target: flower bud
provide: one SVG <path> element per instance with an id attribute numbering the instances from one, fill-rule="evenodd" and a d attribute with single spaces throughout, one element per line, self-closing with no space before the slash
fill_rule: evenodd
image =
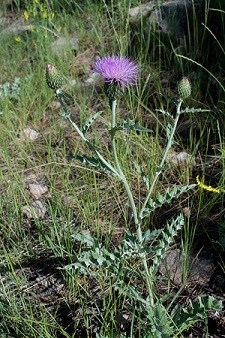
<path id="1" fill-rule="evenodd" d="M 55 66 L 51 64 L 47 64 L 46 67 L 46 82 L 48 86 L 52 89 L 56 91 L 57 89 L 61 88 L 64 82 L 64 78 L 63 77 L 58 71 Z"/>
<path id="2" fill-rule="evenodd" d="M 184 99 L 188 98 L 191 94 L 191 86 L 189 81 L 188 78 L 184 77 L 183 77 L 178 84 L 178 94 L 180 99 Z"/>

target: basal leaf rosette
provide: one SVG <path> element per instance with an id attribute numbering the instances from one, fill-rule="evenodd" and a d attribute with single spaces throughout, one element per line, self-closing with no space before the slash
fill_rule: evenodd
<path id="1" fill-rule="evenodd" d="M 123 90 L 127 87 L 136 83 L 138 75 L 139 70 L 137 64 L 129 58 L 121 56 L 107 56 L 98 60 L 95 65 L 94 70 L 98 73 L 104 78 L 105 84 L 105 90 L 107 97 L 111 100 L 115 100 L 118 89 L 122 89 Z"/>

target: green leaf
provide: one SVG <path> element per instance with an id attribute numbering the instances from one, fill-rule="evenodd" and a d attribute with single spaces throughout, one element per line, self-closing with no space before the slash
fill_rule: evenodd
<path id="1" fill-rule="evenodd" d="M 192 189 L 196 187 L 196 184 L 192 184 L 190 185 L 180 186 L 176 186 L 174 187 L 170 190 L 164 193 L 166 194 L 163 195 L 158 193 L 155 199 L 149 199 L 148 203 L 143 213 L 142 214 L 142 219 L 148 216 L 149 216 L 149 214 L 157 208 L 162 207 L 165 203 L 169 203 L 173 200 L 171 199 L 177 198 L 182 194 L 187 192 Z"/>
<path id="2" fill-rule="evenodd" d="M 193 301 L 189 299 L 190 305 L 191 306 L 183 308 L 179 305 L 178 305 L 173 309 L 172 314 L 173 320 L 180 333 L 185 330 L 192 326 L 193 324 L 194 323 L 200 320 L 203 320 L 207 318 L 207 312 L 209 311 L 218 312 L 222 310 L 222 301 L 220 301 L 211 296 L 199 296 L 197 300 Z"/>
<path id="3" fill-rule="evenodd" d="M 84 165 L 85 165 L 99 169 L 109 173 L 113 173 L 100 159 L 93 157 L 92 157 L 85 155 L 76 155 L 74 158 L 74 159 L 79 161 Z"/>
<path id="4" fill-rule="evenodd" d="M 120 294 L 125 296 L 126 297 L 135 301 L 135 302 L 138 301 L 146 306 L 148 304 L 136 287 L 126 283 L 122 280 L 120 279 L 116 279 L 114 284 L 113 287 L 120 292 Z"/>
<path id="5" fill-rule="evenodd" d="M 165 307 L 159 302 L 158 302 L 153 306 L 155 307 L 149 307 L 148 312 L 148 317 L 147 315 L 148 321 L 152 324 L 151 331 L 151 335 L 148 336 L 150 337 L 165 338 L 170 338 L 174 331 L 172 326 L 172 322 Z"/>
<path id="6" fill-rule="evenodd" d="M 109 132 L 111 135 L 113 137 L 117 131 L 122 130 L 140 131 L 141 132 L 152 132 L 151 130 L 140 125 L 135 123 L 135 121 L 131 120 L 123 120 L 123 121 L 119 123 L 113 128 L 109 130 Z"/>
<path id="7" fill-rule="evenodd" d="M 184 218 L 182 214 L 180 214 L 174 219 L 169 223 L 167 223 L 165 230 L 163 230 L 161 235 L 161 239 L 159 239 L 158 244 L 156 247 L 155 255 L 154 255 L 151 268 L 154 273 L 157 272 L 157 271 L 169 248 L 174 239 L 175 235 L 176 237 L 178 232 L 181 229 L 184 223 Z"/>
<path id="8" fill-rule="evenodd" d="M 86 121 L 84 126 L 82 128 L 82 132 L 85 136 L 85 134 L 89 129 L 94 122 L 102 113 L 102 111 L 100 111 L 95 113 L 90 117 L 89 117 L 87 121 Z"/>
<path id="9" fill-rule="evenodd" d="M 154 240 L 159 237 L 162 233 L 162 230 L 161 229 L 157 229 L 150 231 L 150 229 L 148 229 L 143 235 L 143 243 L 147 243 Z"/>
<path id="10" fill-rule="evenodd" d="M 137 172 L 142 178 L 145 184 L 146 184 L 147 190 L 149 190 L 150 186 L 150 182 L 148 177 L 142 169 L 140 165 L 135 162 L 134 161 L 134 165 Z"/>
<path id="11" fill-rule="evenodd" d="M 93 247 L 95 244 L 96 243 L 96 239 L 89 233 L 82 232 L 80 233 L 76 233 L 71 235 L 72 238 L 82 243 L 83 244 L 85 244 L 89 247 Z"/>

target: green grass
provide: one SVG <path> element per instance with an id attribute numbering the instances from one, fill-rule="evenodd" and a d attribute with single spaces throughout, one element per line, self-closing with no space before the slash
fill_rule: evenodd
<path id="1" fill-rule="evenodd" d="M 205 184 L 224 187 L 224 157 L 220 150 L 223 146 L 223 120 L 224 87 L 218 71 L 218 64 L 206 71 L 206 66 L 201 58 L 196 61 L 194 51 L 187 56 L 176 52 L 171 43 L 152 30 L 146 34 L 143 21 L 137 28 L 134 40 L 128 20 L 128 9 L 138 5 L 140 1 L 123 0 L 119 1 L 81 1 L 71 6 L 71 1 L 65 1 L 65 9 L 60 8 L 60 2 L 51 1 L 43 8 L 56 13 L 53 19 L 44 20 L 40 3 L 14 1 L 13 17 L 21 18 L 26 8 L 34 30 L 22 34 L 20 42 L 16 42 L 17 34 L 1 35 L 0 58 L 1 62 L 0 85 L 8 82 L 12 84 L 16 77 L 20 78 L 21 87 L 17 98 L 3 96 L 0 102 L 0 141 L 1 147 L 0 170 L 0 218 L 0 338 L 9 335 L 13 337 L 126 337 L 149 337 L 152 333 L 152 319 L 157 328 L 166 331 L 168 324 L 173 325 L 173 311 L 176 304 L 185 305 L 185 284 L 176 286 L 164 276 L 157 275 L 154 291 L 157 301 L 153 313 L 146 309 L 144 302 L 148 293 L 140 258 L 121 256 L 119 266 L 108 261 L 101 266 L 90 265 L 89 275 L 80 273 L 71 266 L 75 261 L 83 264 L 82 255 L 87 251 L 87 261 L 95 259 L 88 255 L 88 245 L 76 236 L 82 232 L 95 238 L 95 244 L 90 251 L 105 249 L 104 254 L 116 252 L 127 232 L 131 233 L 127 246 L 135 243 L 136 230 L 131 214 L 128 199 L 121 182 L 97 168 L 88 167 L 74 159 L 77 154 L 91 154 L 56 106 L 56 98 L 45 82 L 45 63 L 55 64 L 70 80 L 75 79 L 76 83 L 71 90 L 75 103 L 70 109 L 78 125 L 83 125 L 92 113 L 100 110 L 104 112 L 88 133 L 88 137 L 112 163 L 113 159 L 108 131 L 110 124 L 110 110 L 102 88 L 88 88 L 84 85 L 98 56 L 113 54 L 131 54 L 140 65 L 141 73 L 139 84 L 118 101 L 120 119 L 131 119 L 151 129 L 151 133 L 122 132 L 117 134 L 117 145 L 121 166 L 130 184 L 135 201 L 140 209 L 146 194 L 146 186 L 133 165 L 138 162 L 151 182 L 158 168 L 166 142 L 166 125 L 171 121 L 169 116 L 161 113 L 159 109 L 169 111 L 174 117 L 175 107 L 170 98 L 176 97 L 176 84 L 182 75 L 193 77 L 192 96 L 184 105 L 210 109 L 210 113 L 183 114 L 174 139 L 173 150 L 177 152 L 186 151 L 196 158 L 196 165 L 177 166 L 167 162 L 162 175 L 153 192 L 153 197 L 177 185 L 195 183 L 196 176 L 205 177 Z M 215 233 L 219 233 L 221 239 L 224 227 L 220 210 L 223 205 L 223 194 L 213 194 L 197 189 L 186 193 L 173 202 L 155 210 L 143 223 L 143 231 L 161 229 L 187 207 L 188 211 L 183 229 L 175 239 L 175 246 L 184 250 L 185 263 L 193 249 L 195 253 L 205 249 L 197 239 L 203 235 L 208 237 L 209 242 L 216 243 Z M 39 198 L 46 209 L 44 217 L 30 218 L 22 211 L 25 206 L 30 207 L 35 200 L 29 191 L 30 174 L 35 182 L 44 184 L 49 191 Z M 74 54 L 69 50 L 58 57 L 51 52 L 51 44 L 58 36 L 79 38 L 79 50 Z M 34 142 L 23 138 L 24 129 L 29 127 L 39 132 L 39 136 Z M 195 32 L 194 42 L 189 39 L 187 49 L 193 44 L 195 48 L 205 41 L 199 41 L 199 32 Z M 207 316 L 202 316 L 202 332 L 207 332 Z M 209 95 L 213 84 L 218 90 L 218 96 Z M 212 231 L 209 220 L 215 216 L 216 228 Z M 179 326 L 174 334 L 182 338 L 183 327 Z M 5 15 L 11 10 L 4 4 L 1 16 Z M 219 264 L 224 267 L 224 262 L 218 258 L 221 252 L 215 250 Z M 209 86 L 203 90 L 201 86 L 207 77 Z M 189 269 L 188 264 L 184 268 L 184 282 Z M 33 17 L 31 9 L 38 8 L 38 15 Z M 148 244 L 148 249 L 156 245 L 156 239 Z M 217 47 L 221 47 L 218 39 L 213 36 Z M 152 257 L 150 253 L 147 260 L 150 267 Z M 48 289 L 52 290 L 53 296 L 47 294 Z M 212 35 L 205 27 L 205 33 Z"/>

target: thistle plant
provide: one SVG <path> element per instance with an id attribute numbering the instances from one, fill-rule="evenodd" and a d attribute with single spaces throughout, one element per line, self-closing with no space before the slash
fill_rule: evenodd
<path id="1" fill-rule="evenodd" d="M 135 199 L 129 182 L 123 171 L 117 151 L 116 136 L 118 131 L 125 130 L 137 130 L 141 132 L 149 132 L 150 130 L 130 120 L 118 121 L 117 114 L 117 100 L 119 93 L 123 95 L 126 89 L 136 83 L 138 79 L 139 69 L 138 65 L 130 59 L 122 56 L 106 56 L 97 61 L 93 69 L 103 77 L 105 84 L 104 90 L 108 99 L 111 112 L 111 124 L 109 132 L 112 146 L 113 163 L 109 162 L 91 142 L 85 136 L 86 132 L 100 113 L 95 113 L 87 122 L 83 128 L 79 127 L 72 119 L 63 99 L 61 87 L 64 79 L 53 65 L 48 64 L 46 68 L 46 80 L 49 87 L 54 90 L 63 110 L 63 115 L 69 122 L 95 156 L 91 157 L 84 155 L 77 157 L 82 161 L 104 170 L 122 182 L 132 211 L 133 220 L 137 231 L 133 235 L 127 231 L 127 235 L 122 244 L 111 253 L 100 243 L 90 235 L 77 233 L 73 235 L 76 240 L 89 245 L 90 251 L 81 253 L 76 262 L 66 267 L 66 269 L 76 268 L 83 273 L 96 274 L 95 269 L 91 270 L 91 266 L 95 265 L 103 266 L 110 269 L 112 275 L 119 277 L 114 286 L 121 291 L 121 284 L 132 299 L 136 297 L 145 308 L 146 315 L 151 325 L 151 337 L 159 337 L 162 330 L 161 326 L 161 318 L 154 318 L 167 312 L 155 295 L 154 286 L 156 276 L 159 266 L 175 236 L 184 224 L 184 219 L 182 214 L 168 222 L 162 230 L 148 231 L 143 232 L 143 220 L 147 217 L 157 208 L 161 207 L 166 203 L 195 187 L 196 184 L 174 187 L 163 194 L 155 194 L 156 186 L 160 177 L 164 171 L 169 152 L 172 146 L 177 125 L 181 114 L 188 112 L 195 112 L 195 109 L 181 109 L 183 102 L 191 93 L 191 87 L 187 78 L 182 79 L 178 85 L 178 98 L 176 104 L 176 113 L 175 118 L 167 112 L 160 111 L 170 117 L 171 122 L 167 127 L 167 141 L 162 158 L 151 182 L 137 164 L 136 169 L 143 178 L 147 188 L 146 195 L 141 206 L 135 203 Z M 120 277 L 121 262 L 132 258 L 140 260 L 144 269 L 142 275 L 147 287 L 147 298 L 143 297 L 133 285 L 126 286 Z M 149 254 L 151 254 L 151 264 L 149 264 Z M 156 245 L 152 246 L 153 239 Z"/>

